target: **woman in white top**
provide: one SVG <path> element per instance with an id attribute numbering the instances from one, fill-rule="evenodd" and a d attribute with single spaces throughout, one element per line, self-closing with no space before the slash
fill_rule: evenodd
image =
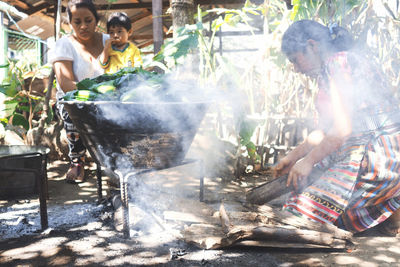
<path id="1" fill-rule="evenodd" d="M 97 76 L 103 74 L 103 70 L 99 64 L 97 59 L 101 53 L 104 47 L 105 41 L 109 36 L 95 31 L 99 20 L 95 6 L 91 0 L 72 0 L 68 2 L 67 12 L 70 24 L 73 30 L 73 34 L 60 38 L 56 43 L 55 49 L 51 52 L 50 61 L 53 65 L 57 82 L 57 99 L 60 100 L 66 92 L 76 89 L 76 83 L 86 78 L 92 78 Z M 82 182 L 85 176 L 84 165 L 84 157 L 86 150 L 68 114 L 59 102 L 57 106 L 64 122 L 64 127 L 67 134 L 69 149 L 69 155 L 71 162 L 71 166 L 66 176 L 67 182 Z"/>

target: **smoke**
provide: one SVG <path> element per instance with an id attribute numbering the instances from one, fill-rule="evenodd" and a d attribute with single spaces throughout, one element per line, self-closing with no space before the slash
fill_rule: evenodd
<path id="1" fill-rule="evenodd" d="M 133 76 L 124 77 L 121 88 L 122 98 L 126 101 L 97 101 L 85 103 L 81 103 L 82 108 L 77 111 L 84 114 L 78 117 L 82 123 L 75 123 L 77 127 L 95 158 L 112 175 L 111 179 L 117 179 L 124 183 L 129 202 L 130 236 L 139 236 L 164 232 L 177 236 L 175 225 L 164 220 L 163 214 L 165 210 L 177 210 L 176 202 L 184 203 L 185 191 L 196 195 L 194 202 L 198 202 L 199 187 L 198 168 L 196 163 L 188 164 L 189 168 L 181 172 L 182 180 L 177 182 L 176 177 L 187 153 L 210 104 L 214 100 L 209 91 L 213 88 L 200 86 L 194 75 L 167 74 L 153 79 L 138 79 Z M 173 175 L 157 176 L 165 170 L 175 170 Z M 148 180 L 163 181 L 160 185 Z M 184 180 L 191 181 L 188 185 Z"/>
<path id="2" fill-rule="evenodd" d="M 208 176 L 230 165 L 233 170 L 234 163 L 225 161 L 225 154 L 231 155 L 230 160 L 234 158 L 236 149 L 235 145 L 226 141 L 220 141 L 216 135 L 217 121 L 223 117 L 231 119 L 239 116 L 242 111 L 246 96 L 240 93 L 236 82 L 238 73 L 226 74 L 218 78 L 223 81 L 223 89 L 210 84 L 201 84 L 199 74 L 190 71 L 186 68 L 163 76 L 161 81 L 157 79 L 137 79 L 133 76 L 127 76 L 119 83 L 123 85 L 121 89 L 122 101 L 97 101 L 81 104 L 85 107 L 79 111 L 86 114 L 78 117 L 81 122 L 74 123 L 87 143 L 87 147 L 104 168 L 111 171 L 115 179 L 126 179 L 129 195 L 130 211 L 135 210 L 130 219 L 132 235 L 174 230 L 174 224 L 168 224 L 163 215 L 165 211 L 179 211 L 189 205 L 199 207 L 200 180 L 199 161 L 184 165 L 183 160 L 188 157 L 205 161 L 204 167 L 213 166 L 206 170 Z M 218 105 L 228 103 L 229 108 L 218 115 Z M 195 147 L 191 146 L 195 137 L 197 137 Z M 237 126 L 228 122 L 223 122 L 227 125 Z M 211 114 L 206 110 L 212 110 Z M 195 135 L 200 131 L 201 135 Z"/>

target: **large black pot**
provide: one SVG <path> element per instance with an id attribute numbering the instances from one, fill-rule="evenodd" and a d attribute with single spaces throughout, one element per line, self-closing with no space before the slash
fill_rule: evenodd
<path id="1" fill-rule="evenodd" d="M 104 101 L 61 101 L 79 132 L 84 143 L 93 158 L 101 165 L 112 170 L 136 167 L 143 168 L 166 168 L 180 163 L 184 158 L 190 146 L 207 109 L 208 103 L 204 102 L 169 102 L 151 103 Z"/>

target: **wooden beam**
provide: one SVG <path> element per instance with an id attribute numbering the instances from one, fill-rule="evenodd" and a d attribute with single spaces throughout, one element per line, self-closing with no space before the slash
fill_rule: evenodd
<path id="1" fill-rule="evenodd" d="M 96 7 L 98 11 L 107 10 L 114 10 L 133 9 L 138 9 L 145 8 L 152 9 L 152 4 L 151 2 L 145 3 L 131 3 L 117 4 L 97 5 L 96 6 Z M 163 1 L 162 4 L 164 6 L 169 6 L 169 1 Z"/>
<path id="2" fill-rule="evenodd" d="M 134 34 L 136 30 L 137 31 L 142 28 L 153 23 L 152 17 L 150 16 L 146 16 L 139 20 L 137 20 L 133 23 L 132 24 L 132 28 Z"/>
<path id="3" fill-rule="evenodd" d="M 250 31 L 234 31 L 216 32 L 215 36 L 245 36 L 260 35 L 264 34 L 264 32 L 260 30 L 257 30 L 253 31 L 253 33 Z M 211 36 L 212 34 L 211 32 L 207 31 L 206 34 L 207 36 Z"/>
<path id="4" fill-rule="evenodd" d="M 13 1 L 9 1 L 9 4 L 15 7 L 20 11 L 25 12 L 31 7 L 22 1 L 18 0 L 11 0 Z"/>
<path id="5" fill-rule="evenodd" d="M 40 13 L 36 14 L 36 15 L 49 23 L 54 24 L 54 18 L 50 16 L 46 15 L 42 13 Z"/>
<path id="6" fill-rule="evenodd" d="M 30 7 L 26 12 L 28 15 L 31 15 L 37 12 L 39 12 L 52 6 L 54 6 L 47 3 L 42 3 L 42 4 L 35 6 Z"/>
<path id="7" fill-rule="evenodd" d="M 18 0 L 13 0 L 8 3 L 15 7 L 20 11 L 26 13 L 27 15 L 31 15 L 44 9 L 51 7 L 54 9 L 54 4 L 51 4 L 47 2 L 45 2 L 35 6 L 33 5 L 27 4 L 26 2 Z"/>
<path id="8" fill-rule="evenodd" d="M 129 39 L 134 40 L 141 40 L 152 39 L 153 37 L 153 35 L 149 34 L 139 34 L 137 35 L 133 34 L 133 36 Z M 163 38 L 167 38 L 172 37 L 172 34 L 165 34 L 164 33 Z"/>
<path id="9" fill-rule="evenodd" d="M 148 9 L 143 9 L 142 13 L 140 13 L 130 17 L 131 22 L 134 23 L 139 20 L 140 20 L 144 18 L 152 15 L 151 11 L 147 10 Z"/>
<path id="10" fill-rule="evenodd" d="M 240 4 L 244 5 L 246 1 L 244 0 L 195 0 L 194 2 L 195 6 L 200 5 L 223 5 L 236 4 Z M 264 0 L 252 0 L 251 2 L 254 4 L 260 4 L 264 3 Z"/>
<path id="11" fill-rule="evenodd" d="M 141 48 L 149 46 L 149 45 L 153 44 L 153 40 L 149 40 L 148 42 L 143 43 L 139 45 L 138 44 L 138 48 Z"/>

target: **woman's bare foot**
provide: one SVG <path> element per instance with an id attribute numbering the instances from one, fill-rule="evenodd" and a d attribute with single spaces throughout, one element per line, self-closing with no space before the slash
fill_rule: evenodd
<path id="1" fill-rule="evenodd" d="M 66 180 L 69 183 L 80 183 L 84 181 L 85 179 L 85 170 L 83 164 L 79 163 L 72 163 L 68 172 L 67 171 Z"/>
<path id="2" fill-rule="evenodd" d="M 380 224 L 378 228 L 380 229 L 378 230 L 386 235 L 394 237 L 398 236 L 400 233 L 400 209 L 394 213 L 385 221 Z"/>

